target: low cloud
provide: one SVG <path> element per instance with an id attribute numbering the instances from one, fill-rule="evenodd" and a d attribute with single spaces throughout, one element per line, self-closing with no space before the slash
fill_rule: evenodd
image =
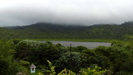
<path id="1" fill-rule="evenodd" d="M 113 1 L 117 3 L 108 3 L 107 1 L 103 0 L 100 2 L 97 0 L 93 0 L 95 1 L 90 2 L 87 0 L 79 1 L 81 2 L 76 2 L 75 0 L 69 1 L 68 2 L 63 0 L 64 1 L 58 0 L 57 2 L 50 0 L 48 3 L 48 1 L 45 3 L 27 3 L 29 2 L 25 3 L 24 2 L 10 7 L 7 7 L 4 9 L 1 8 L 0 11 L 0 26 L 4 26 L 21 25 L 26 25 L 35 23 L 40 22 L 49 22 L 53 23 L 70 24 L 80 24 L 85 25 L 102 24 L 108 24 L 113 23 L 118 24 L 123 23 L 123 22 L 132 20 L 133 14 L 132 15 L 133 11 L 131 9 L 131 3 L 128 5 L 124 5 L 126 4 L 122 1 L 119 5 L 115 0 Z M 104 2 L 106 3 L 101 3 Z M 107 0 L 109 1 L 111 0 Z M 59 1 L 59 4 L 58 2 Z M 115 5 L 112 5 L 113 4 Z"/>

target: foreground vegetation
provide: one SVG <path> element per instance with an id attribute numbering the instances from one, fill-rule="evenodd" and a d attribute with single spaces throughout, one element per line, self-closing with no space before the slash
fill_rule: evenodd
<path id="1" fill-rule="evenodd" d="M 30 74 L 29 72 L 29 68 L 30 64 L 34 63 L 37 67 L 37 68 L 40 72 L 38 73 L 42 74 L 51 73 L 51 71 L 54 71 L 52 75 L 57 74 L 64 73 L 64 71 L 69 71 L 73 73 L 73 74 L 77 74 L 79 73 L 82 75 L 100 75 L 103 73 L 106 75 L 132 75 L 133 73 L 133 58 L 132 60 L 133 54 L 133 41 L 131 41 L 127 43 L 119 41 L 116 41 L 112 42 L 111 46 L 107 47 L 103 46 L 100 46 L 94 49 L 90 49 L 86 47 L 82 46 L 72 47 L 66 47 L 60 44 L 53 44 L 50 42 L 49 41 L 45 42 L 41 42 L 30 40 L 1 40 L 0 43 L 0 64 L 1 66 L 0 71 L 0 75 L 14 75 L 18 72 L 21 72 L 26 74 Z M 101 74 L 88 74 L 92 71 L 94 71 L 94 73 L 100 73 L 101 71 Z M 50 64 L 51 63 L 55 66 L 49 66 L 48 61 L 47 63 L 48 59 Z M 98 68 L 98 70 L 95 69 Z M 86 73 L 88 73 L 87 74 L 83 74 Z M 101 70 L 100 68 L 101 66 Z"/>

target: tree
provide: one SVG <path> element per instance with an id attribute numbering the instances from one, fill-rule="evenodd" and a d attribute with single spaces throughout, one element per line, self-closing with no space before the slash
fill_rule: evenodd
<path id="1" fill-rule="evenodd" d="M 65 52 L 67 53 L 63 53 L 57 61 L 58 66 L 57 67 L 65 68 L 71 70 L 75 72 L 78 72 L 80 68 L 82 61 L 81 60 L 80 53 L 78 52 Z"/>
<path id="2" fill-rule="evenodd" d="M 85 50 L 88 48 L 84 46 L 77 46 L 75 50 L 78 52 L 82 52 L 80 51 Z"/>
<path id="3" fill-rule="evenodd" d="M 96 54 L 94 49 L 85 49 L 87 50 L 83 50 L 81 53 L 82 62 L 81 66 L 85 68 L 86 68 L 93 64 L 98 64 L 99 59 L 97 58 L 97 54 Z"/>
<path id="4" fill-rule="evenodd" d="M 1 65 L 0 71 L 0 75 L 8 75 L 10 73 L 7 72 L 9 68 L 9 63 L 4 60 L 0 60 L 0 67 Z"/>
<path id="5" fill-rule="evenodd" d="M 15 49 L 14 51 L 13 47 L 14 49 L 12 41 L 7 40 L 4 40 L 0 41 L 0 64 L 1 68 L 0 71 L 0 75 L 14 75 L 18 72 L 19 68 L 18 66 L 19 66 L 16 62 L 12 61 L 15 59 L 13 57 L 15 53 Z"/>

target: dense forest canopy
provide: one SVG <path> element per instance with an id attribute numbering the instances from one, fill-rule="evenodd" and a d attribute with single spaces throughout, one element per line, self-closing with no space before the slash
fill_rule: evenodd
<path id="1" fill-rule="evenodd" d="M 52 43 L 48 41 L 44 42 L 41 42 L 33 40 L 20 40 L 17 39 L 13 40 L 4 40 L 0 41 L 0 64 L 1 66 L 0 71 L 0 75 L 14 75 L 18 72 L 29 73 L 29 68 L 30 64 L 34 63 L 37 67 L 38 70 L 44 74 L 48 72 L 53 73 L 52 75 L 55 75 L 55 73 L 60 73 L 65 68 L 74 72 L 75 73 L 80 73 L 78 72 L 83 70 L 89 74 L 83 74 L 84 72 L 80 72 L 83 73 L 80 75 L 102 75 L 103 73 L 106 75 L 132 75 L 133 73 L 133 58 L 132 60 L 133 52 L 133 45 L 132 43 L 133 41 L 126 43 L 120 41 L 116 41 L 112 42 L 111 46 L 108 47 L 104 46 L 98 46 L 97 48 L 91 49 L 88 48 L 84 46 L 68 47 L 66 47 L 60 44 L 61 43 L 56 44 L 52 44 Z M 97 66 L 101 67 L 102 69 L 100 70 L 107 70 L 99 74 L 92 74 L 92 72 L 97 73 L 96 70 L 100 71 L 98 67 Z M 50 66 L 51 68 L 47 67 L 49 66 L 47 62 L 47 61 L 51 64 L 49 61 L 51 61 L 52 62 L 54 66 Z M 95 70 L 92 69 L 97 69 Z"/>
<path id="2" fill-rule="evenodd" d="M 90 26 L 86 26 L 66 25 L 57 24 L 47 23 L 40 23 L 42 22 L 34 24 L 24 26 L 8 27 L 4 27 L 6 28 L 2 27 L 0 29 L 0 35 L 1 33 L 0 38 L 3 39 L 12 39 L 16 38 L 29 39 L 27 38 L 34 39 L 49 39 L 47 38 L 56 39 L 120 39 L 124 40 L 128 39 L 132 39 L 133 31 L 132 32 L 133 26 L 133 22 L 126 22 L 120 25 L 110 24 L 99 24 Z"/>

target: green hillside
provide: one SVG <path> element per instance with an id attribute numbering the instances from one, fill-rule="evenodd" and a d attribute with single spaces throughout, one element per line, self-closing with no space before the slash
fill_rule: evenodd
<path id="1" fill-rule="evenodd" d="M 1 34 L 0 38 L 11 38 L 9 39 L 15 38 L 30 39 L 28 38 L 33 39 L 130 39 L 130 38 L 133 34 L 133 30 L 132 32 L 133 27 L 133 23 L 131 22 L 126 22 L 120 25 L 115 25 L 103 24 L 88 26 L 84 26 L 68 25 L 55 24 L 49 23 L 40 23 L 42 22 L 30 25 L 24 26 L 10 27 L 4 28 L 0 28 L 0 34 Z"/>

